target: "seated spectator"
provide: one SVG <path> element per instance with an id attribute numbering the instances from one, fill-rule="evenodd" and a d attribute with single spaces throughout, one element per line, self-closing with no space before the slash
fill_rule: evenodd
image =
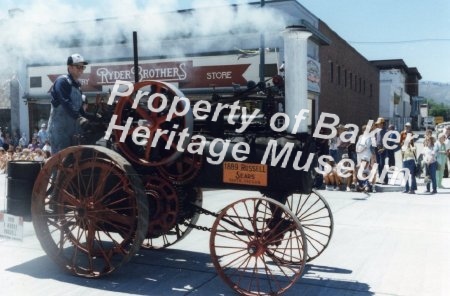
<path id="1" fill-rule="evenodd" d="M 366 178 L 368 178 L 368 175 L 366 171 L 365 170 L 362 174 L 364 179 L 358 180 L 356 186 L 355 190 L 358 192 L 363 192 L 367 193 L 372 191 L 373 187 L 373 186 L 370 181 Z"/>
<path id="2" fill-rule="evenodd" d="M 0 174 L 5 173 L 6 169 L 7 157 L 5 149 L 2 147 L 0 147 Z"/>
<path id="3" fill-rule="evenodd" d="M 43 150 L 44 154 L 45 160 L 49 159 L 51 157 L 51 153 L 50 150 Z"/>
<path id="4" fill-rule="evenodd" d="M 39 148 L 34 151 L 34 153 L 33 160 L 36 161 L 43 161 L 45 160 L 45 156 L 44 151 L 43 151 Z"/>
<path id="5" fill-rule="evenodd" d="M 31 150 L 26 148 L 21 150 L 23 151 L 21 152 L 19 158 L 17 159 L 22 160 L 32 160 Z"/>
<path id="6" fill-rule="evenodd" d="M 37 140 L 38 139 L 33 137 L 32 141 L 28 146 L 28 150 L 29 148 L 32 152 L 33 151 L 38 148 L 39 148 L 39 144 Z"/>
<path id="7" fill-rule="evenodd" d="M 13 160 L 15 159 L 14 155 L 15 157 L 15 150 L 13 146 L 11 145 L 10 144 L 8 149 L 7 152 L 6 160 L 9 161 Z"/>
<path id="8" fill-rule="evenodd" d="M 51 148 L 50 141 L 48 140 L 46 140 L 44 146 L 42 147 L 42 151 L 47 152 L 45 151 L 51 152 Z"/>
<path id="9" fill-rule="evenodd" d="M 351 167 L 351 166 L 349 161 L 353 161 L 349 158 L 348 154 L 343 154 L 342 156 L 342 160 L 350 160 L 343 162 L 344 167 L 340 168 L 340 173 L 336 175 L 339 180 L 339 184 L 345 184 L 346 189 L 347 193 L 351 191 L 351 187 L 353 183 L 353 180 L 354 170 L 349 168 Z M 351 175 L 347 177 L 341 176 L 344 175 L 348 175 L 346 174 L 350 174 Z"/>
<path id="10" fill-rule="evenodd" d="M 375 184 L 377 175 L 375 170 L 373 175 L 371 169 L 372 169 L 369 158 L 366 157 L 362 158 L 362 159 L 360 164 L 356 166 L 354 173 L 354 177 L 353 178 L 356 191 L 362 191 L 366 192 L 366 188 L 368 190 L 367 193 L 371 191 L 375 193 L 376 192 L 375 188 L 376 187 L 372 185 Z M 360 170 L 362 170 L 361 178 L 357 177 Z"/>
<path id="11" fill-rule="evenodd" d="M 328 190 L 339 190 L 340 184 L 339 178 L 337 175 L 335 162 L 333 161 L 327 161 L 328 164 L 331 168 L 330 172 L 324 175 L 324 180 L 325 188 Z"/>
<path id="12" fill-rule="evenodd" d="M 21 157 L 22 151 L 23 149 L 24 148 L 19 145 L 20 146 L 17 146 L 14 150 L 14 152 L 11 160 L 19 160 Z"/>

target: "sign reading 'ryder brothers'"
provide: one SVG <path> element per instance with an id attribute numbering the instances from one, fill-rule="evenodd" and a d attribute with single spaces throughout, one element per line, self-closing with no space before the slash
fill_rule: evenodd
<path id="1" fill-rule="evenodd" d="M 140 81 L 155 80 L 159 80 L 178 83 L 180 88 L 193 88 L 210 87 L 213 85 L 219 87 L 230 86 L 234 83 L 244 85 L 248 82 L 243 76 L 244 73 L 251 64 L 220 65 L 194 67 L 192 61 L 183 61 L 181 62 L 169 62 L 147 63 L 139 65 L 138 72 Z M 135 73 L 133 64 L 123 64 L 119 65 L 112 65 L 90 66 L 90 73 L 84 73 L 79 80 L 81 81 L 83 91 L 101 91 L 102 86 L 113 85 L 117 80 L 134 81 L 134 77 Z M 53 83 L 60 74 L 51 74 L 47 76 Z"/>

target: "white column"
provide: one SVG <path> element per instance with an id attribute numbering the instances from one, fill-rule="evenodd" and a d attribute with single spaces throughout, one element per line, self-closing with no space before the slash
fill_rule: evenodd
<path id="1" fill-rule="evenodd" d="M 285 113 L 290 117 L 290 123 L 287 130 L 290 134 L 294 130 L 294 126 L 296 121 L 295 116 L 303 109 L 308 109 L 307 70 L 307 39 L 313 34 L 302 27 L 288 27 L 283 33 L 284 40 L 285 68 Z M 308 120 L 302 120 L 299 127 L 296 132 L 299 133 L 308 131 Z M 307 114 L 306 116 L 311 116 L 311 114 Z"/>

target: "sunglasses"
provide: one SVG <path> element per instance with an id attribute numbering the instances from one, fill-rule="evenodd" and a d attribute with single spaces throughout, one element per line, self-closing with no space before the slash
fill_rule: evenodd
<path id="1" fill-rule="evenodd" d="M 86 66 L 82 65 L 71 65 L 74 67 L 78 69 L 79 70 L 85 70 L 86 68 Z"/>

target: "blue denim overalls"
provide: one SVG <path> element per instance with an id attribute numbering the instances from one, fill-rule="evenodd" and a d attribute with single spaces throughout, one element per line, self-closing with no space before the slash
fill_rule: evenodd
<path id="1" fill-rule="evenodd" d="M 51 153 L 54 154 L 72 145 L 72 140 L 75 135 L 80 133 L 81 129 L 76 120 L 80 115 L 80 111 L 82 104 L 82 94 L 80 84 L 72 79 L 71 75 L 62 75 L 55 81 L 52 92 L 52 97 L 53 97 L 50 115 L 48 125 L 48 132 L 51 145 Z"/>

